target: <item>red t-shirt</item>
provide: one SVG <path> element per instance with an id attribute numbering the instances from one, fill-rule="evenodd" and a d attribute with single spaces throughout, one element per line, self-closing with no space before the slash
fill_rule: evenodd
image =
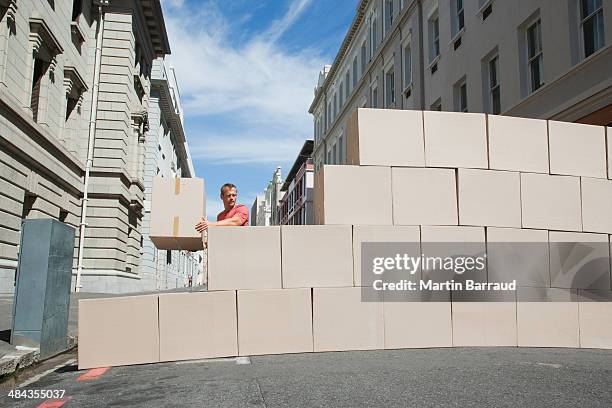
<path id="1" fill-rule="evenodd" d="M 228 211 L 223 211 L 217 215 L 217 221 L 219 221 L 231 218 L 237 215 L 241 218 L 241 222 L 240 226 L 244 226 L 248 225 L 249 217 L 249 213 L 247 207 L 241 204 L 236 204 L 233 208 Z"/>

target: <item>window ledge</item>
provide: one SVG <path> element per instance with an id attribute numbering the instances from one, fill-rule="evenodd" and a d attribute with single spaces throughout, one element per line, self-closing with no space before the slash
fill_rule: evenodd
<path id="1" fill-rule="evenodd" d="M 464 35 L 465 31 L 465 27 L 464 27 L 456 33 L 451 39 L 448 45 L 449 47 L 453 47 L 455 42 Z"/>
<path id="2" fill-rule="evenodd" d="M 493 0 L 486 0 L 478 10 L 476 14 L 477 15 L 482 15 L 484 10 L 493 3 Z"/>
<path id="3" fill-rule="evenodd" d="M 71 29 L 72 33 L 76 35 L 78 39 L 81 44 L 85 41 L 85 35 L 79 25 L 78 21 L 72 21 L 70 25 L 71 25 Z"/>
<path id="4" fill-rule="evenodd" d="M 403 93 L 405 97 L 409 97 L 407 95 L 412 92 L 413 88 L 413 83 L 411 82 L 403 89 Z"/>
<path id="5" fill-rule="evenodd" d="M 440 55 L 437 55 L 428 65 L 427 69 L 430 70 L 431 70 L 432 67 L 440 61 Z"/>

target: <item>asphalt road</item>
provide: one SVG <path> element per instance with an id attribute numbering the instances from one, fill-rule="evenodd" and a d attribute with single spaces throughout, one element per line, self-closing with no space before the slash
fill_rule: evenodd
<path id="1" fill-rule="evenodd" d="M 559 349 L 479 348 L 456 348 L 451 349 L 399 350 L 304 354 L 252 357 L 240 365 L 235 359 L 206 360 L 110 368 L 107 372 L 77 371 L 73 364 L 57 366 L 58 362 L 75 358 L 74 354 L 60 356 L 46 365 L 56 364 L 55 368 L 38 380 L 19 390 L 65 390 L 65 407 L 181 407 L 189 406 L 214 407 L 446 407 L 612 407 L 612 351 Z M 42 399 L 10 399 L 7 392 L 28 379 L 22 375 L 14 384 L 6 384 L 1 388 L 0 407 L 60 407 Z M 93 378 L 83 380 L 84 374 Z M 41 372 L 44 367 L 38 367 L 36 371 Z"/>

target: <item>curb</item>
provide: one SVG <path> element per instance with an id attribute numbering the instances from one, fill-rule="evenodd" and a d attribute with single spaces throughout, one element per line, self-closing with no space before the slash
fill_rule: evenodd
<path id="1" fill-rule="evenodd" d="M 42 359 L 40 357 L 40 349 L 22 346 L 16 346 L 14 351 L 8 353 L 0 358 L 0 380 L 18 371 L 55 356 L 56 355 L 49 356 Z M 70 336 L 67 339 L 67 349 L 63 352 L 71 350 L 77 346 L 77 338 Z"/>

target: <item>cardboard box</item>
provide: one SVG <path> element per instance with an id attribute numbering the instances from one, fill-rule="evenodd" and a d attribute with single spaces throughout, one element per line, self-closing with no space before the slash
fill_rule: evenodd
<path id="1" fill-rule="evenodd" d="M 484 114 L 476 113 L 466 113 L 425 111 L 424 118 L 425 155 L 426 166 L 435 167 L 488 168 L 486 119 Z"/>
<path id="2" fill-rule="evenodd" d="M 361 288 L 355 287 L 345 287 L 343 288 L 313 288 L 313 321 L 314 351 L 334 351 L 384 349 L 384 325 L 382 300 L 377 302 L 361 302 Z"/>
<path id="3" fill-rule="evenodd" d="M 209 290 L 258 289 L 266 289 L 281 288 L 281 239 L 280 226 L 259 227 L 210 227 L 208 235 L 208 264 Z"/>
<path id="4" fill-rule="evenodd" d="M 159 294 L 160 361 L 170 361 L 234 356 L 238 356 L 236 300 L 236 291 L 212 291 L 210 292 L 175 293 Z"/>
<path id="5" fill-rule="evenodd" d="M 587 178 L 582 176 L 581 181 L 582 207 L 582 214 L 583 230 L 590 232 L 612 233 L 612 206 L 609 204 L 612 203 L 612 181 L 607 179 Z"/>
<path id="6" fill-rule="evenodd" d="M 579 291 L 579 312 L 580 334 L 580 348 L 589 348 L 612 349 L 612 291 Z"/>
<path id="7" fill-rule="evenodd" d="M 315 179 L 315 223 L 329 225 L 348 225 L 352 224 L 375 225 L 392 225 L 391 169 L 387 167 L 365 166 L 336 166 L 324 165 L 319 171 Z"/>
<path id="8" fill-rule="evenodd" d="M 543 120 L 494 115 L 488 115 L 488 140 L 489 164 L 491 169 L 539 173 L 549 173 L 548 140 L 548 130 L 547 121 Z"/>
<path id="9" fill-rule="evenodd" d="M 79 300 L 78 321 L 78 361 L 79 369 L 152 363 L 160 361 L 159 346 L 158 295 L 146 295 L 142 296 L 129 296 Z"/>
<path id="10" fill-rule="evenodd" d="M 453 346 L 460 347 L 517 346 L 516 298 L 514 292 L 464 292 L 453 294 L 452 310 Z"/>
<path id="11" fill-rule="evenodd" d="M 525 228 L 550 229 L 570 231 L 582 231 L 580 191 L 580 181 L 579 177 L 561 176 L 556 176 L 528 173 L 521 173 L 521 182 L 522 226 Z"/>
<path id="12" fill-rule="evenodd" d="M 429 258 L 445 258 L 469 257 L 473 259 L 484 257 L 486 251 L 484 227 L 454 226 L 421 226 L 421 246 L 424 257 Z M 422 270 L 422 276 L 424 280 L 432 280 L 435 282 L 444 282 L 448 280 L 454 280 L 457 282 L 463 282 L 468 279 L 480 282 L 487 282 L 486 260 L 482 260 L 485 264 L 484 268 L 477 269 L 473 266 L 471 271 L 465 271 L 461 274 L 456 273 L 454 269 L 449 270 L 441 269 L 433 263 L 429 267 L 424 266 Z"/>
<path id="13" fill-rule="evenodd" d="M 504 228 L 487 227 L 487 265 L 489 282 L 508 282 L 516 279 L 518 286 L 535 287 L 550 287 L 550 263 L 548 237 L 549 232 L 545 230 Z"/>
<path id="14" fill-rule="evenodd" d="M 393 207 L 393 220 L 395 225 L 458 225 L 458 219 L 455 170 L 450 169 L 418 168 L 392 168 Z"/>
<path id="15" fill-rule="evenodd" d="M 577 290 L 571 290 L 552 288 L 517 288 L 517 331 L 519 347 L 579 347 L 579 328 Z"/>
<path id="16" fill-rule="evenodd" d="M 353 228 L 353 255 L 354 285 L 360 287 L 362 283 L 361 264 L 361 244 L 365 242 L 377 242 L 390 243 L 407 242 L 415 245 L 420 249 L 420 228 L 417 226 L 373 226 L 355 225 Z"/>
<path id="17" fill-rule="evenodd" d="M 408 166 L 424 166 L 423 113 L 419 111 L 392 109 L 373 109 L 357 108 L 347 122 L 346 140 L 347 144 L 347 165 Z"/>
<path id="18" fill-rule="evenodd" d="M 347 225 L 301 226 L 282 226 L 281 232 L 282 250 L 282 288 L 319 287 L 340 287 L 353 285 L 352 231 L 352 227 Z"/>
<path id="19" fill-rule="evenodd" d="M 505 227 L 521 227 L 520 175 L 516 172 L 464 169 L 458 169 L 459 224 L 464 225 L 492 226 Z"/>
<path id="20" fill-rule="evenodd" d="M 435 302 L 425 298 L 421 293 L 401 293 L 406 299 L 402 301 L 385 301 L 383 308 L 384 320 L 384 335 L 385 349 L 442 347 L 452 347 L 452 329 L 450 296 L 448 292 L 440 293 Z"/>
<path id="21" fill-rule="evenodd" d="M 606 130 L 607 153 L 608 173 L 608 179 L 612 179 L 612 127 L 607 127 Z"/>
<path id="22" fill-rule="evenodd" d="M 150 230 L 149 235 L 151 240 L 158 249 L 173 250 L 203 250 L 202 236 L 194 227 L 205 215 L 205 192 L 203 179 L 193 178 L 171 178 L 153 177 Z"/>
<path id="23" fill-rule="evenodd" d="M 578 233 L 550 231 L 549 237 L 550 241 L 550 264 L 551 286 L 559 288 L 569 288 L 598 290 L 610 290 L 611 286 L 610 267 L 610 248 L 608 235 L 604 234 Z"/>
<path id="24" fill-rule="evenodd" d="M 313 352 L 311 288 L 298 289 L 242 290 L 238 290 L 238 334 L 239 352 L 241 356 L 269 354 L 294 353 Z"/>
<path id="25" fill-rule="evenodd" d="M 605 128 L 600 126 L 553 121 L 549 121 L 549 135 L 550 169 L 551 174 L 556 174 L 603 178 L 607 178 Z"/>

